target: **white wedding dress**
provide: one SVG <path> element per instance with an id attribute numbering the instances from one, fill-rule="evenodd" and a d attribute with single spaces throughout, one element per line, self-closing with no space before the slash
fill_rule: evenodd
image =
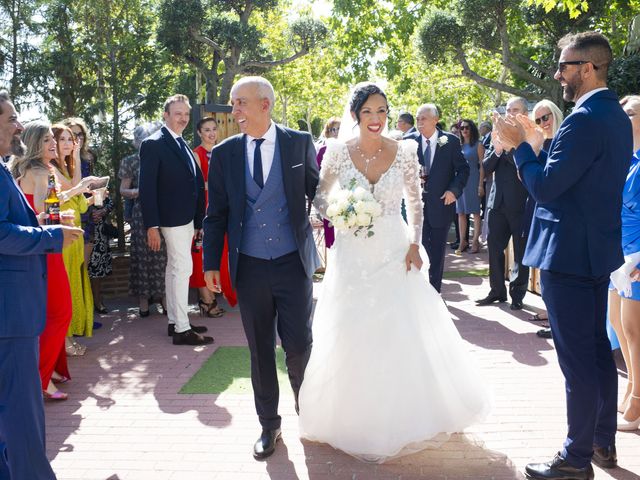
<path id="1" fill-rule="evenodd" d="M 373 236 L 354 235 L 352 231 L 336 231 L 336 241 L 330 250 L 327 268 L 314 317 L 312 351 L 299 396 L 301 438 L 323 442 L 366 461 L 380 462 L 442 443 L 442 433 L 458 432 L 483 418 L 489 409 L 488 393 L 441 297 L 428 282 L 426 253 L 422 249 L 423 269 L 406 272 L 405 259 L 410 243 L 420 243 L 423 217 L 419 171 L 415 140 L 399 142 L 395 161 L 373 188 L 374 197 L 382 205 L 383 215 L 374 219 Z M 371 186 L 365 176 L 354 167 L 345 144 L 337 142 L 328 146 L 324 156 L 315 204 L 321 213 L 326 213 L 329 193 L 336 186 L 347 188 L 352 179 L 368 190 Z M 407 209 L 408 225 L 403 221 L 400 211 L 403 192 Z"/>

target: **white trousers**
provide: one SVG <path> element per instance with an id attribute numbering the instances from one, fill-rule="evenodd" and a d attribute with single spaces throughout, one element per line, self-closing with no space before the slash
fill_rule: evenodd
<path id="1" fill-rule="evenodd" d="M 193 221 L 188 224 L 175 227 L 160 227 L 167 249 L 167 263 L 165 273 L 165 279 L 166 301 L 168 313 L 168 320 L 170 324 L 175 324 L 175 332 L 181 333 L 190 329 L 190 324 L 188 316 L 188 304 L 189 282 L 193 267 L 192 263 L 191 250 L 194 228 Z"/>

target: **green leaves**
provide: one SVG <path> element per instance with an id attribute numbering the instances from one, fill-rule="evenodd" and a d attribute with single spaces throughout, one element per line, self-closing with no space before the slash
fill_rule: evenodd
<path id="1" fill-rule="evenodd" d="M 438 9 L 431 9 L 424 17 L 418 29 L 419 47 L 428 62 L 440 62 L 447 58 L 443 55 L 456 47 L 460 48 L 464 44 L 466 37 L 466 33 L 464 27 L 459 23 L 454 14 L 450 12 Z"/>

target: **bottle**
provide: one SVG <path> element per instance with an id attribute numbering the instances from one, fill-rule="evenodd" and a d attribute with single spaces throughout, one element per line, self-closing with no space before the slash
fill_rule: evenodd
<path id="1" fill-rule="evenodd" d="M 192 253 L 200 253 L 202 250 L 203 241 L 202 234 L 201 232 L 198 232 L 195 236 L 193 240 L 192 247 Z"/>
<path id="2" fill-rule="evenodd" d="M 56 187 L 55 177 L 53 173 L 50 173 L 48 179 L 48 185 L 47 196 L 45 200 L 45 212 L 48 216 L 46 220 L 46 225 L 53 225 L 60 224 L 60 202 L 57 194 Z"/>

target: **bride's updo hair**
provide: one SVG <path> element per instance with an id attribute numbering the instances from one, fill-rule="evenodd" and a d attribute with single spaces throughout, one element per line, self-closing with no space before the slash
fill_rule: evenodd
<path id="1" fill-rule="evenodd" d="M 355 114 L 357 122 L 360 123 L 360 113 L 364 104 L 371 95 L 381 95 L 388 102 L 386 95 L 382 89 L 373 83 L 366 82 L 355 86 L 350 102 L 350 111 Z"/>

